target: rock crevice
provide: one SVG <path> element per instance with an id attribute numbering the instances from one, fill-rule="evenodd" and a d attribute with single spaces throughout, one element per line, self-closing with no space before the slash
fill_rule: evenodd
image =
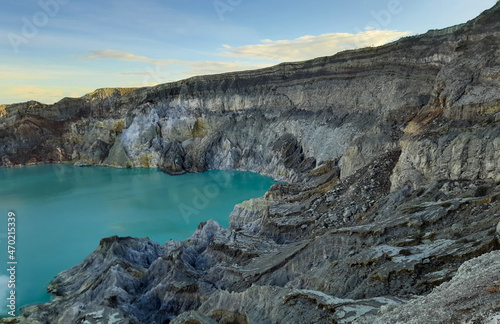
<path id="1" fill-rule="evenodd" d="M 66 98 L 51 106 L 32 101 L 0 107 L 0 165 L 5 167 L 52 162 L 123 167 L 157 167 L 175 175 L 212 169 L 257 171 L 283 181 L 272 186 L 265 196 L 238 204 L 231 214 L 227 230 L 212 220 L 201 224 L 190 239 L 161 245 L 145 239 L 111 237 L 101 241 L 99 247 L 80 264 L 58 275 L 48 288 L 56 297 L 49 303 L 27 307 L 15 323 L 89 323 L 106 319 L 118 323 L 305 323 L 436 323 L 463 322 L 488 323 L 499 316 L 498 264 L 500 205 L 500 91 L 500 4 L 467 23 L 445 30 L 405 38 L 381 47 L 350 51 L 308 61 L 282 64 L 261 70 L 198 77 L 148 88 L 134 89 L 102 89 L 81 98 Z"/>

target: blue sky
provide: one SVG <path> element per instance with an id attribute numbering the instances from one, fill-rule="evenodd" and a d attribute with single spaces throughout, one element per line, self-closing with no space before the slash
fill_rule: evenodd
<path id="1" fill-rule="evenodd" d="M 52 103 L 66 96 L 77 97 L 101 87 L 141 87 L 181 79 L 195 75 L 250 69 L 273 65 L 285 61 L 295 61 L 333 54 L 345 49 L 383 44 L 403 36 L 423 33 L 430 29 L 443 28 L 469 20 L 495 4 L 496 0 L 354 0 L 348 1 L 326 0 L 291 1 L 279 0 L 100 0 L 1 0 L 0 10 L 0 103 L 5 104 L 30 100 Z"/>

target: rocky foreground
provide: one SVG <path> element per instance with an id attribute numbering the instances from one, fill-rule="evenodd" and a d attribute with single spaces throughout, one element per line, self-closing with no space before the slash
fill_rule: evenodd
<path id="1" fill-rule="evenodd" d="M 274 185 L 265 196 L 241 203 L 232 212 L 227 230 L 211 220 L 201 224 L 191 238 L 183 242 L 167 242 L 164 246 L 146 239 L 112 237 L 101 240 L 99 247 L 80 264 L 58 275 L 47 289 L 55 296 L 52 302 L 25 308 L 22 315 L 5 323 L 421 323 L 495 323 L 500 320 L 500 40 L 500 3 L 473 20 L 463 25 L 403 39 L 381 47 L 357 50 L 304 62 L 282 64 L 268 69 L 193 78 L 150 88 L 132 89 L 102 89 L 78 99 L 66 98 L 53 105 L 30 102 L 0 107 L 0 165 L 9 166 L 54 162 L 125 167 L 158 167 L 170 173 L 200 172 L 211 169 L 252 170 L 285 181 Z"/>

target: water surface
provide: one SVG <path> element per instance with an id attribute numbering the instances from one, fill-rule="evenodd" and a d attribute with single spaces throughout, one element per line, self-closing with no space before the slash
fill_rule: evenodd
<path id="1" fill-rule="evenodd" d="M 7 225 L 8 211 L 16 214 L 16 296 L 17 307 L 29 304 L 48 301 L 51 297 L 46 292 L 46 287 L 56 274 L 79 263 L 96 248 L 101 238 L 116 235 L 123 236 L 148 237 L 162 244 L 169 239 L 184 240 L 192 234 L 200 222 L 213 218 L 226 228 L 228 217 L 235 204 L 250 198 L 262 196 L 275 181 L 252 172 L 226 171 L 211 171 L 201 174 L 189 174 L 173 177 L 153 169 L 119 169 L 99 167 L 75 167 L 71 165 L 42 165 L 9 169 L 0 169 L 0 268 L 0 300 L 6 301 L 7 291 Z M 6 302 L 0 302 L 0 315 L 7 315 Z"/>

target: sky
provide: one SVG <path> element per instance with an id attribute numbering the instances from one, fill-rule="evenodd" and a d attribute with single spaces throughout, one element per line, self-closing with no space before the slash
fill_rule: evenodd
<path id="1" fill-rule="evenodd" d="M 0 4 L 0 105 L 35 100 L 45 103 L 53 103 L 65 97 L 79 97 L 98 88 L 111 87 L 142 87 L 183 79 L 191 76 L 261 68 L 289 61 L 299 61 L 333 54 L 348 49 L 381 45 L 404 36 L 420 34 L 432 29 L 443 28 L 468 21 L 495 4 L 496 0 L 326 0 L 291 1 L 285 0 L 80 0 L 2 0 Z"/>

